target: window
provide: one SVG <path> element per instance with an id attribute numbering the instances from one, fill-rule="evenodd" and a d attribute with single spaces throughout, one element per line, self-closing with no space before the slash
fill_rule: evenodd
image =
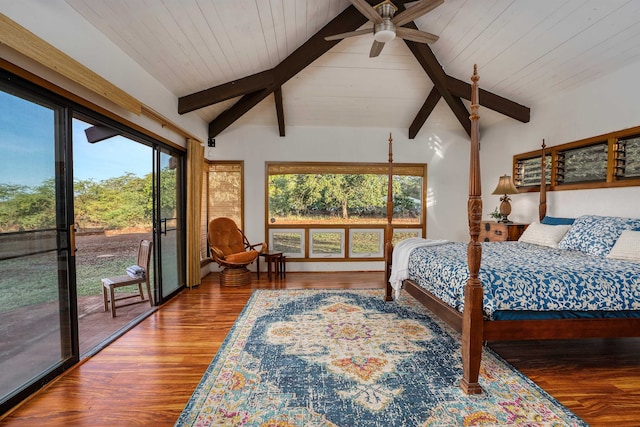
<path id="1" fill-rule="evenodd" d="M 404 240 L 408 238 L 422 237 L 422 229 L 395 229 L 393 235 L 392 242 L 395 246 L 399 241 Z"/>
<path id="2" fill-rule="evenodd" d="M 344 257 L 344 246 L 345 244 L 344 233 L 342 229 L 310 229 L 310 257 L 315 258 Z"/>
<path id="3" fill-rule="evenodd" d="M 383 258 L 384 230 L 387 223 L 387 214 L 388 163 L 294 163 L 267 163 L 267 205 L 265 222 L 271 249 L 283 251 L 289 257 L 306 259 L 327 258 L 334 260 L 356 259 L 367 260 Z M 426 164 L 394 164 L 393 169 L 394 213 L 392 226 L 396 233 L 411 229 L 408 234 L 424 234 L 426 211 Z"/>
<path id="4" fill-rule="evenodd" d="M 606 181 L 608 152 L 607 141 L 599 143 L 560 151 L 557 152 L 556 171 L 556 183 L 561 184 Z"/>
<path id="5" fill-rule="evenodd" d="M 203 208 L 206 208 L 202 212 L 201 255 L 202 259 L 208 259 L 207 231 L 208 223 L 213 219 L 220 217 L 228 217 L 234 220 L 239 227 L 244 230 L 243 199 L 244 190 L 243 183 L 243 161 L 219 161 L 215 162 L 207 162 L 209 167 L 205 167 L 205 180 L 203 187 Z"/>
<path id="6" fill-rule="evenodd" d="M 545 173 L 549 191 L 569 189 L 602 188 L 640 185 L 640 127 L 634 128 L 547 148 Z M 541 172 L 541 150 L 531 152 L 515 155 L 513 163 L 515 182 L 521 192 L 539 191 Z"/>
<path id="7" fill-rule="evenodd" d="M 540 184 L 542 167 L 541 160 L 541 155 L 529 158 L 519 159 L 516 163 L 514 175 L 515 185 L 519 187 L 523 186 L 525 187 L 532 186 L 536 186 Z M 551 170 L 549 166 L 550 162 L 550 157 L 546 157 L 546 182 L 550 184 Z"/>
<path id="8" fill-rule="evenodd" d="M 349 251 L 349 256 L 353 258 L 364 257 L 383 257 L 384 235 L 384 229 L 355 229 L 353 228 L 349 230 L 349 240 L 350 244 Z"/>
<path id="9" fill-rule="evenodd" d="M 272 229 L 269 232 L 268 247 L 275 251 L 283 252 L 284 255 L 288 257 L 295 257 L 300 258 L 305 256 L 305 229 L 288 229 L 284 230 Z"/>
<path id="10" fill-rule="evenodd" d="M 614 155 L 614 176 L 618 179 L 640 178 L 640 136 L 630 137 L 631 138 L 619 139 L 614 145 L 613 149 Z"/>

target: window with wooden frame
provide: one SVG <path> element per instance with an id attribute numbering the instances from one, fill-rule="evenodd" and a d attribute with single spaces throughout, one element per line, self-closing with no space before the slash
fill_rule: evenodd
<path id="1" fill-rule="evenodd" d="M 269 162 L 266 166 L 266 189 L 265 226 L 269 247 L 273 249 L 284 248 L 288 259 L 315 261 L 324 260 L 383 260 L 384 229 L 387 223 L 386 206 L 388 171 L 388 163 L 367 163 Z M 397 235 L 425 235 L 426 213 L 426 164 L 393 164 L 394 212 L 392 227 Z"/>
<path id="2" fill-rule="evenodd" d="M 632 186 L 640 186 L 640 127 L 628 129 L 556 146 L 546 148 L 546 162 L 545 173 L 549 191 Z M 513 157 L 513 174 L 515 183 L 520 192 L 539 191 L 540 180 L 542 168 L 541 161 L 541 149 L 531 152 L 518 154 Z"/>
<path id="3" fill-rule="evenodd" d="M 207 241 L 207 227 L 210 220 L 220 217 L 228 217 L 234 220 L 238 227 L 244 230 L 244 216 L 243 212 L 244 206 L 243 197 L 244 193 L 243 174 L 244 161 L 207 161 L 204 169 L 203 196 L 202 217 L 201 252 L 204 247 L 203 259 L 209 257 Z"/>
<path id="4" fill-rule="evenodd" d="M 640 135 L 626 138 L 619 138 L 613 146 L 613 163 L 614 161 L 613 170 L 614 178 L 618 180 L 635 179 L 640 178 Z"/>

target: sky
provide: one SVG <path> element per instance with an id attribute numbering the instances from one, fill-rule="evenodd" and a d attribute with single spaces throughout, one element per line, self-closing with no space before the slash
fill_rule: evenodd
<path id="1" fill-rule="evenodd" d="M 152 148 L 120 136 L 113 137 L 93 144 L 87 142 L 84 130 L 91 125 L 76 119 L 73 122 L 74 177 L 75 180 L 93 179 L 99 181 L 116 176 L 120 176 L 128 172 L 140 176 L 146 175 L 152 171 Z"/>
<path id="2" fill-rule="evenodd" d="M 54 113 L 51 109 L 0 91 L 0 184 L 7 184 L 31 186 L 39 185 L 43 180 L 54 177 Z M 84 131 L 90 125 L 74 118 L 73 125 L 74 180 L 92 179 L 97 182 L 129 172 L 141 177 L 151 172 L 152 168 L 151 148 L 123 137 L 118 136 L 93 144 L 87 142 Z"/>

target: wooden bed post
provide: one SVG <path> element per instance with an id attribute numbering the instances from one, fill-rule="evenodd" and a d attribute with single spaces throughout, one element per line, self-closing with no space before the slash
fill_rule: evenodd
<path id="1" fill-rule="evenodd" d="M 482 215 L 482 207 L 479 148 L 478 82 L 477 65 L 475 65 L 472 79 L 471 110 L 471 130 L 468 217 L 470 238 L 467 253 L 468 258 L 469 278 L 465 287 L 465 298 L 462 328 L 462 348 L 463 376 L 460 385 L 466 394 L 476 394 L 483 393 L 478 381 L 482 353 L 483 331 L 483 290 L 479 275 L 482 251 L 482 246 L 478 240 Z"/>
<path id="2" fill-rule="evenodd" d="M 541 222 L 546 215 L 546 160 L 546 149 L 545 141 L 543 138 L 542 142 L 541 163 L 541 180 L 540 184 L 539 205 L 539 219 Z"/>
<path id="3" fill-rule="evenodd" d="M 393 234 L 392 222 L 394 205 L 393 207 L 393 176 L 392 163 L 393 161 L 392 138 L 391 132 L 389 136 L 388 153 L 388 180 L 387 203 L 387 223 L 385 229 L 385 233 L 384 237 L 385 241 L 384 251 L 385 261 L 385 280 L 386 284 L 385 301 L 392 301 L 393 299 L 391 285 L 389 281 L 391 271 L 393 246 L 392 242 Z"/>

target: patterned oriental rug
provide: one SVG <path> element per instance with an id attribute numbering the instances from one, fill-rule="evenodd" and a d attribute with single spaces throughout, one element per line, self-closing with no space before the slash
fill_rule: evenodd
<path id="1" fill-rule="evenodd" d="M 418 302 L 405 292 L 397 302 L 383 302 L 383 289 L 369 290 L 256 290 L 236 322 L 175 425 L 180 426 L 257 426 L 263 427 L 326 426 L 354 427 L 437 426 L 587 426 L 584 422 L 487 348 L 484 349 L 480 383 L 485 393 L 475 396 L 466 396 L 458 386 L 462 373 L 459 334 L 440 321 Z"/>

